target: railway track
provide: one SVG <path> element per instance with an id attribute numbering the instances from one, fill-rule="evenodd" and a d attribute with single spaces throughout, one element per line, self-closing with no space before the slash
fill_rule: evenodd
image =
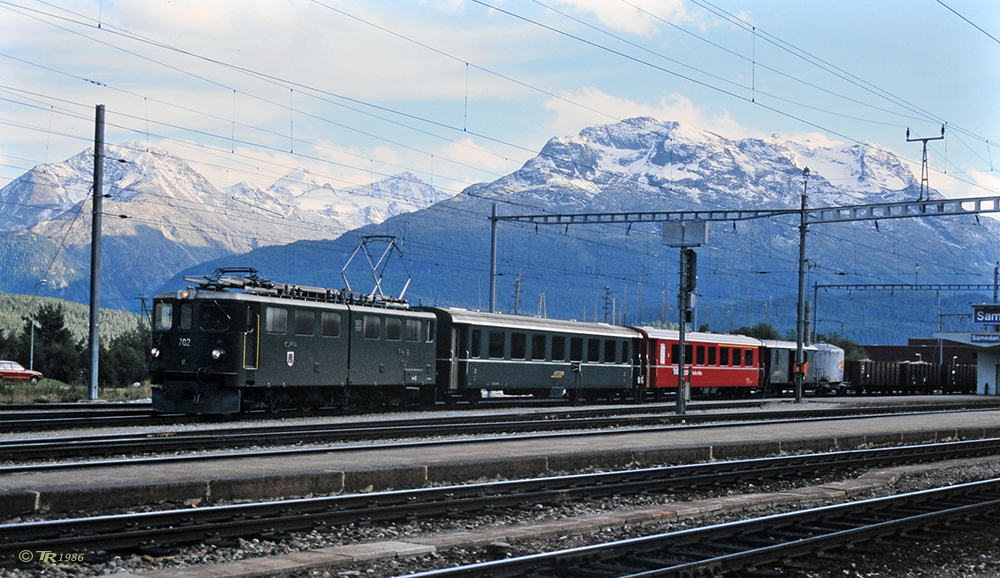
<path id="1" fill-rule="evenodd" d="M 18 439 L 0 441 L 0 460 L 16 463 L 0 467 L 0 474 L 30 471 L 81 468 L 109 465 L 112 461 L 47 463 L 32 463 L 43 460 L 72 459 L 119 455 L 132 456 L 172 452 L 187 452 L 254 447 L 253 456 L 303 454 L 357 449 L 349 446 L 340 448 L 327 446 L 284 449 L 260 450 L 261 446 L 316 444 L 420 438 L 445 438 L 433 440 L 402 442 L 392 447 L 456 443 L 455 435 L 497 435 L 513 433 L 543 435 L 547 432 L 566 432 L 557 435 L 603 435 L 633 433 L 640 427 L 643 431 L 698 427 L 727 427 L 744 424 L 766 424 L 818 420 L 872 418 L 902 413 L 921 414 L 949 411 L 978 411 L 962 409 L 954 404 L 939 406 L 888 406 L 810 410 L 795 410 L 675 415 L 667 407 L 653 411 L 647 406 L 606 410 L 568 410 L 515 414 L 437 417 L 358 423 L 284 425 L 225 429 L 134 433 L 56 438 Z M 230 453 L 196 454 L 115 461 L 132 465 L 141 463 L 231 459 L 244 457 L 248 454 Z M 476 438 L 476 442 L 490 441 L 490 438 Z"/>
<path id="2" fill-rule="evenodd" d="M 877 545 L 877 540 L 906 534 L 906 539 L 927 541 L 938 531 L 953 533 L 949 525 L 960 525 L 966 528 L 991 524 L 1000 505 L 1000 479 L 989 480 L 825 507 L 579 548 L 409 575 L 409 578 L 512 577 L 527 578 L 560 578 L 568 576 L 584 576 L 592 578 L 653 578 L 703 576 L 719 576 L 778 565 L 793 564 L 804 558 L 857 545 Z"/>
<path id="3" fill-rule="evenodd" d="M 693 488 L 789 478 L 803 478 L 867 468 L 1000 454 L 1000 439 L 780 457 L 441 487 L 103 516 L 0 524 L 0 555 L 12 555 L 24 549 L 132 551 L 203 541 L 353 524 L 473 513 L 477 511 L 633 494 L 687 491 Z M 703 563 L 705 569 L 722 568 L 714 544 L 754 545 L 756 549 L 792 557 L 813 551 L 808 549 L 789 550 L 775 537 L 818 546 L 831 529 L 848 532 L 851 539 L 872 534 L 853 520 L 876 518 L 876 527 L 897 529 L 897 520 L 886 516 L 901 510 L 921 516 L 952 516 L 925 508 L 928 503 L 959 503 L 971 513 L 982 500 L 991 509 L 1000 505 L 1000 480 L 993 480 L 956 494 L 920 493 L 904 502 L 867 501 L 864 506 L 844 506 L 851 514 L 828 514 L 840 506 L 781 516 L 648 538 L 509 561 L 509 565 L 487 565 L 443 571 L 442 576 L 567 576 L 560 569 L 596 561 L 630 569 L 623 575 L 636 572 L 635 556 L 662 558 L 664 545 L 671 545 L 669 565 L 686 570 Z M 739 562 L 726 560 L 734 568 L 781 559 L 764 557 L 758 552 Z M 691 559 L 677 560 L 677 543 L 685 544 Z"/>
<path id="4" fill-rule="evenodd" d="M 90 404 L 0 405 L 0 433 L 20 433 L 57 430 L 120 427 L 164 426 L 192 423 L 219 423 L 240 421 L 247 422 L 289 418 L 361 415 L 361 412 L 329 408 L 305 412 L 294 410 L 276 413 L 258 412 L 233 416 L 164 414 L 153 411 L 150 403 L 120 404 Z M 571 407 L 562 402 L 555 403 L 547 400 L 499 400 L 484 400 L 475 406 L 481 409 L 547 409 L 554 415 L 600 416 L 609 414 L 632 415 L 673 412 L 675 406 L 672 402 L 634 405 L 604 406 L 600 409 Z M 941 411 L 977 407 L 981 408 L 1000 407 L 1000 401 L 979 401 L 974 402 L 948 401 L 911 405 L 875 405 L 867 407 L 882 407 L 882 412 L 909 411 L 911 407 Z M 688 404 L 688 412 L 758 407 L 766 403 L 791 403 L 788 399 L 778 397 L 760 400 L 698 401 Z M 674 416 L 675 421 L 694 423 L 705 418 L 696 413 L 690 413 L 685 416 Z M 420 407 L 407 410 L 428 412 L 442 409 L 441 407 Z M 856 408 L 844 411 L 862 411 Z"/>

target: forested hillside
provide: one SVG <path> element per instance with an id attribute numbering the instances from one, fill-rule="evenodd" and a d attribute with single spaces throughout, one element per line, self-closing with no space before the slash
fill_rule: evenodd
<path id="1" fill-rule="evenodd" d="M 17 334 L 25 324 L 23 319 L 30 316 L 32 295 L 0 293 L 0 330 L 5 335 Z M 85 339 L 89 333 L 89 309 L 87 305 L 55 298 L 35 297 L 35 308 L 45 304 L 53 306 L 62 305 L 67 327 L 75 339 Z M 101 309 L 101 339 L 107 341 L 137 327 L 141 318 L 138 314 L 126 311 L 107 309 Z"/>

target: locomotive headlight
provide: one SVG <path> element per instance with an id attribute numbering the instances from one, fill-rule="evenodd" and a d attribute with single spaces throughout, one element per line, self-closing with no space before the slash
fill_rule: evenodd
<path id="1" fill-rule="evenodd" d="M 219 360 L 225 353 L 225 351 L 221 349 L 214 349 L 211 353 L 213 359 L 215 360 Z"/>
<path id="2" fill-rule="evenodd" d="M 161 351 L 157 348 L 152 348 L 151 351 L 151 357 L 156 358 L 160 357 Z"/>
<path id="3" fill-rule="evenodd" d="M 196 290 L 192 287 L 188 287 L 177 291 L 177 299 L 189 299 L 193 298 L 196 294 Z"/>

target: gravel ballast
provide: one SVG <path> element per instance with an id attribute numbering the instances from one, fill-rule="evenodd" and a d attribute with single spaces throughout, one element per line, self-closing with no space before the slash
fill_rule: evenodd
<path id="1" fill-rule="evenodd" d="M 170 569 L 207 570 L 215 565 L 244 560 L 254 566 L 253 559 L 355 544 L 416 541 L 444 533 L 490 531 L 657 506 L 710 499 L 714 496 L 787 491 L 793 487 L 817 486 L 834 482 L 833 477 L 728 488 L 722 491 L 612 497 L 587 503 L 539 504 L 512 511 L 451 519 L 439 519 L 372 525 L 354 525 L 326 530 L 235 540 L 122 555 L 87 553 L 85 562 L 31 563 L 10 562 L 0 569 L 1 575 L 14 577 L 41 576 L 61 577 L 153 572 Z M 292 574 L 298 576 L 361 576 L 377 578 L 474 563 L 503 557 L 518 556 L 737 520 L 808 507 L 1000 477 L 1000 463 L 993 460 L 971 460 L 955 466 L 917 473 L 921 468 L 899 469 L 911 472 L 888 485 L 838 500 L 816 500 L 791 505 L 767 506 L 746 511 L 666 522 L 594 528 L 582 533 L 548 534 L 543 538 L 530 538 L 437 550 L 424 555 L 314 568 Z M 827 578 L 850 576 L 909 577 L 913 576 L 968 577 L 1000 577 L 1000 539 L 989 532 L 958 533 L 951 539 L 918 544 L 919 548 L 880 548 L 873 551 L 848 551 L 816 564 L 817 568 L 784 569 L 782 575 L 794 577 Z"/>

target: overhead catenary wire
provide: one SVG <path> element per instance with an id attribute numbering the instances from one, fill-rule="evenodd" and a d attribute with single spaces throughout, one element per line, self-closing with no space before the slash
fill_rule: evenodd
<path id="1" fill-rule="evenodd" d="M 291 90 L 291 89 L 290 88 L 290 90 Z M 296 110 L 296 112 L 297 112 L 297 111 Z M 512 203 L 513 203 L 513 202 L 512 201 Z"/>

